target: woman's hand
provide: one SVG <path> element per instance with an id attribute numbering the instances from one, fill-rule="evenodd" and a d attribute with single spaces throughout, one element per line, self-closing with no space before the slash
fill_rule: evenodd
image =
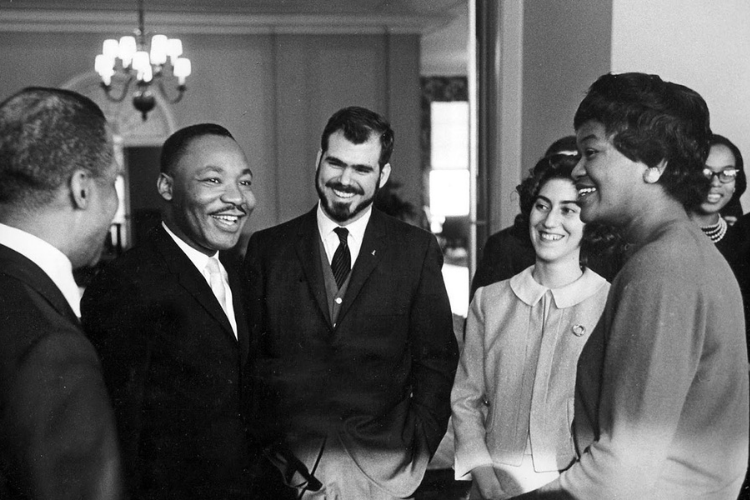
<path id="1" fill-rule="evenodd" d="M 491 465 L 485 465 L 474 468 L 471 472 L 473 480 L 476 482 L 480 493 L 483 499 L 488 500 L 500 500 L 510 498 L 510 496 L 504 492 Z"/>

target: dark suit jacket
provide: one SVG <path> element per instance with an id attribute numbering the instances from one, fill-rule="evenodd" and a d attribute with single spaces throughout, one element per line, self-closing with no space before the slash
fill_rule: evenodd
<path id="1" fill-rule="evenodd" d="M 138 498 L 250 498 L 253 455 L 244 417 L 244 378 L 242 374 L 248 355 L 249 340 L 237 273 L 226 261 L 238 327 L 239 341 L 235 337 L 226 316 L 203 276 L 162 227 L 158 227 L 149 233 L 147 240 L 106 266 L 87 289 L 82 300 L 82 319 L 85 331 L 101 356 L 106 381 L 113 398 L 130 492 Z"/>
<path id="2" fill-rule="evenodd" d="M 114 418 L 96 352 L 81 331 L 78 319 L 55 284 L 37 265 L 17 252 L 0 244 L 0 499 L 120 499 L 121 483 L 120 463 Z"/>
<path id="3" fill-rule="evenodd" d="M 441 272 L 442 254 L 433 235 L 373 210 L 335 327 L 330 322 L 320 254 L 320 239 L 315 210 L 279 226 L 255 233 L 249 243 L 246 262 L 260 356 L 259 373 L 277 407 L 263 409 L 267 421 L 278 422 L 277 432 L 289 443 L 336 432 L 352 458 L 366 475 L 396 496 L 408 496 L 418 486 L 427 463 L 445 432 L 450 410 L 450 393 L 458 357 L 450 307 Z"/>

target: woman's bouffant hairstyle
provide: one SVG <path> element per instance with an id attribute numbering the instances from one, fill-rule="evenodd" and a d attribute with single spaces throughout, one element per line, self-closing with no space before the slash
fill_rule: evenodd
<path id="1" fill-rule="evenodd" d="M 573 183 L 572 172 L 581 157 L 576 154 L 555 154 L 543 158 L 529 171 L 529 175 L 516 187 L 519 199 L 520 214 L 516 217 L 514 224 L 519 233 L 530 239 L 529 232 L 529 226 L 530 214 L 542 188 L 549 181 L 555 179 L 565 179 Z M 584 226 L 583 236 L 581 244 L 581 265 L 585 266 L 589 255 L 595 253 L 612 252 L 621 242 L 619 236 L 610 226 L 594 223 L 589 223 Z"/>
<path id="2" fill-rule="evenodd" d="M 682 85 L 663 81 L 659 76 L 640 73 L 604 74 L 592 84 L 575 114 L 574 125 L 577 131 L 584 123 L 592 120 L 602 124 L 608 137 L 617 150 L 632 161 L 642 162 L 649 167 L 657 166 L 662 160 L 666 160 L 666 167 L 658 182 L 664 187 L 665 191 L 688 208 L 695 207 L 702 202 L 709 188 L 709 183 L 702 173 L 709 150 L 711 134 L 708 107 L 703 98 L 696 92 Z"/>

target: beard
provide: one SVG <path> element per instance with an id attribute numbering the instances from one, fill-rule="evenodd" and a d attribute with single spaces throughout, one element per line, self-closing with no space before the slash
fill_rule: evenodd
<path id="1" fill-rule="evenodd" d="M 365 209 L 372 205 L 380 187 L 376 183 L 373 193 L 370 197 L 364 198 L 358 203 L 350 202 L 340 202 L 332 200 L 324 188 L 320 183 L 320 170 L 318 169 L 316 173 L 316 189 L 324 211 L 333 221 L 342 224 L 354 218 Z M 354 193 L 360 195 L 364 194 L 363 190 L 356 186 L 345 186 L 333 180 L 326 183 L 325 187 L 343 192 Z"/>

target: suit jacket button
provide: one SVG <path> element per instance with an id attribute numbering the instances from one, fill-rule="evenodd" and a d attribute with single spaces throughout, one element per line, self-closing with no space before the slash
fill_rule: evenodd
<path id="1" fill-rule="evenodd" d="M 338 297 L 335 300 L 336 303 L 340 305 L 342 302 L 342 298 Z"/>

